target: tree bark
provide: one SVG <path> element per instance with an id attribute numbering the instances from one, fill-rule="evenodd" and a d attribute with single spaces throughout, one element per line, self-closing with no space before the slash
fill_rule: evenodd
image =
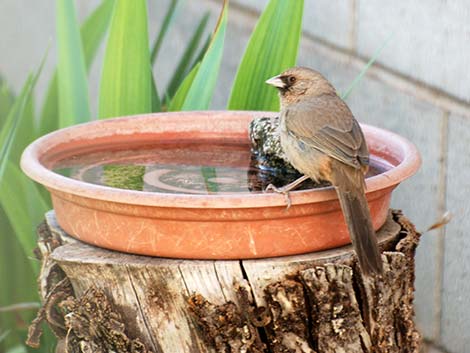
<path id="1" fill-rule="evenodd" d="M 30 330 L 29 344 L 38 346 L 40 332 L 39 323 L 45 319 L 59 340 L 58 352 L 193 352 L 264 352 L 315 353 L 338 352 L 352 353 L 375 352 L 419 352 L 421 339 L 413 321 L 414 277 L 414 254 L 420 236 L 412 225 L 398 210 L 391 213 L 386 223 L 378 233 L 385 271 L 383 278 L 373 279 L 362 276 L 351 246 L 320 252 L 288 257 L 237 261 L 201 261 L 155 258 L 131 255 L 105 250 L 82 243 L 70 237 L 60 229 L 51 210 L 46 216 L 46 220 L 39 228 L 39 247 L 43 264 L 39 281 L 40 291 L 44 304 Z"/>

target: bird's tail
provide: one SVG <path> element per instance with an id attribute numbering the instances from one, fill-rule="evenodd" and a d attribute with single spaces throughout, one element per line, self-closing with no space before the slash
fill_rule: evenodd
<path id="1" fill-rule="evenodd" d="M 353 246 L 357 255 L 362 272 L 366 275 L 375 274 L 383 274 L 383 269 L 381 255 L 378 247 L 376 235 L 372 223 L 370 213 L 364 190 L 365 190 L 364 173 L 359 169 L 343 165 L 338 168 L 333 168 L 333 178 L 332 182 L 336 189 L 338 195 L 345 220 L 348 227 Z"/>

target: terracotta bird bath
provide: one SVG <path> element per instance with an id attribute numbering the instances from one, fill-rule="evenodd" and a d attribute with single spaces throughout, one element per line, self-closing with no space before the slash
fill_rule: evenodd
<path id="1" fill-rule="evenodd" d="M 91 122 L 56 131 L 33 142 L 24 152 L 21 163 L 24 172 L 34 180 L 42 184 L 50 191 L 56 216 L 60 225 L 67 233 L 84 242 L 105 248 L 131 253 L 163 257 L 203 259 L 239 259 L 269 257 L 299 254 L 337 247 L 351 242 L 335 192 L 331 187 L 295 191 L 291 193 L 292 206 L 287 210 L 284 196 L 272 193 L 242 191 L 233 192 L 221 190 L 192 190 L 186 193 L 181 186 L 173 186 L 156 192 L 151 187 L 160 187 L 162 171 L 151 171 L 135 178 L 143 185 L 142 190 L 123 189 L 81 181 L 55 172 L 59 166 L 73 162 L 75 157 L 86 161 L 89 155 L 95 155 L 93 162 L 98 169 L 101 165 L 117 159 L 121 162 L 132 163 L 132 155 L 126 155 L 126 151 L 144 150 L 143 169 L 148 161 L 175 164 L 172 146 L 179 145 L 178 163 L 188 166 L 203 164 L 207 167 L 248 168 L 250 161 L 248 125 L 255 117 L 276 115 L 268 112 L 206 111 L 151 114 Z M 383 172 L 366 179 L 367 195 L 375 229 L 379 229 L 386 220 L 392 191 L 398 184 L 416 172 L 420 163 L 419 153 L 412 144 L 398 135 L 372 126 L 362 125 L 370 149 L 372 162 L 383 167 Z M 225 183 L 231 176 L 205 175 L 204 181 Z M 211 154 L 212 145 L 221 155 Z M 155 146 L 159 147 L 157 152 L 153 153 Z"/>

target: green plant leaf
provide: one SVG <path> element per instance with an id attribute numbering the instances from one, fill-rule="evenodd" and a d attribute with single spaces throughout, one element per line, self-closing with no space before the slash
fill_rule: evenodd
<path id="1" fill-rule="evenodd" d="M 161 26 L 157 37 L 152 48 L 151 55 L 151 64 L 154 64 L 164 38 L 170 26 L 174 19 L 178 3 L 178 0 L 172 0 L 168 8 L 163 21 L 162 26 Z"/>
<path id="2" fill-rule="evenodd" d="M 83 23 L 80 31 L 86 68 L 88 71 L 90 68 L 96 53 L 108 28 L 115 3 L 115 0 L 103 0 L 101 4 L 93 11 Z"/>
<path id="3" fill-rule="evenodd" d="M 209 13 L 206 13 L 201 19 L 182 56 L 166 89 L 166 94 L 172 97 L 183 80 L 190 70 L 190 66 L 192 58 L 193 58 L 200 43 L 200 41 L 206 27 L 209 17 Z"/>
<path id="4" fill-rule="evenodd" d="M 179 87 L 176 93 L 171 101 L 168 105 L 167 111 L 180 111 L 182 108 L 185 101 L 187 95 L 197 73 L 201 63 L 197 63 L 191 71 L 185 78 Z"/>
<path id="5" fill-rule="evenodd" d="M 157 88 L 155 80 L 153 76 L 153 74 L 152 72 L 150 73 L 151 77 L 151 85 L 152 83 L 151 90 L 152 112 L 160 112 L 162 108 L 160 99 L 159 97 Z"/>
<path id="6" fill-rule="evenodd" d="M 31 93 L 32 87 L 34 80 L 34 76 L 30 74 L 21 92 L 10 111 L 0 131 L 0 184 L 3 180 L 3 176 L 5 172 L 7 163 L 10 157 L 13 144 L 17 136 L 18 128 L 20 125 L 27 102 L 28 98 Z"/>
<path id="7" fill-rule="evenodd" d="M 147 16 L 146 0 L 134 0 L 132 1 L 117 1 L 113 13 L 103 66 L 100 86 L 99 109 L 99 117 L 104 118 L 150 112 L 152 108 L 152 91 L 150 57 L 148 39 Z"/>
<path id="8" fill-rule="evenodd" d="M 26 353 L 28 352 L 27 348 L 23 345 L 18 345 L 16 346 L 11 348 L 5 353 Z"/>
<path id="9" fill-rule="evenodd" d="M 24 125 L 31 124 L 32 116 L 32 92 L 40 74 L 45 61 L 46 55 L 45 55 L 37 72 L 29 75 L 22 89 L 10 111 L 3 126 L 0 131 L 0 195 L 3 195 L 0 199 L 2 206 L 9 218 L 9 222 L 15 231 L 28 223 L 28 219 L 24 219 L 18 218 L 17 224 L 12 220 L 15 215 L 9 208 L 13 203 L 8 202 L 8 194 L 15 202 L 15 194 L 19 200 L 22 193 L 26 193 L 26 196 L 31 195 L 31 202 L 27 202 L 23 203 L 23 213 L 27 210 L 34 212 L 36 196 L 38 196 L 38 202 L 42 204 L 46 204 L 40 195 L 36 195 L 37 191 L 35 184 L 30 181 L 19 169 L 18 165 L 19 153 L 29 141 L 30 136 L 22 136 L 19 132 L 24 132 Z M 30 186 L 24 185 L 18 185 L 17 183 L 25 184 L 26 180 Z M 16 150 L 12 154 L 13 146 Z"/>
<path id="10" fill-rule="evenodd" d="M 0 76 L 0 129 L 6 119 L 8 113 L 14 103 L 14 95 L 7 83 Z"/>
<path id="11" fill-rule="evenodd" d="M 2 208 L 0 206 L 0 277 L 4 283 L 8 283 L 8 286 L 6 286 L 0 290 L 0 307 L 10 303 L 12 299 L 12 291 L 14 287 L 12 287 L 16 277 L 12 276 L 11 265 L 11 256 L 15 256 L 24 257 L 24 256 L 15 245 L 17 245 L 14 233 Z M 11 327 L 14 326 L 14 319 L 11 314 L 0 314 L 0 351 L 6 351 L 6 347 L 12 344 L 14 340 L 11 335 L 7 338 L 7 337 L 11 331 Z M 30 273 L 31 272 L 29 264 L 27 267 Z"/>
<path id="12" fill-rule="evenodd" d="M 102 178 L 104 185 L 120 189 L 138 190 L 142 191 L 144 187 L 144 180 L 143 180 L 146 168 L 145 166 L 137 165 L 122 165 L 117 164 L 113 165 L 105 165 L 103 168 L 103 174 Z"/>
<path id="13" fill-rule="evenodd" d="M 2 196 L 0 199 L 1 205 L 7 216 L 12 227 L 26 254 L 30 254 L 35 245 L 34 228 L 49 207 L 38 192 L 35 184 L 31 181 L 19 170 L 18 161 L 14 159 L 15 153 L 12 153 L 13 146 L 18 150 L 22 151 L 25 141 L 25 137 L 19 134 L 20 127 L 31 118 L 27 107 L 31 98 L 32 91 L 42 68 L 44 59 L 36 75 L 30 75 L 9 114 L 4 125 L 0 131 L 0 193 Z"/>
<path id="14" fill-rule="evenodd" d="M 210 43 L 206 52 L 201 62 L 185 98 L 182 110 L 204 110 L 209 108 L 212 98 L 221 62 L 224 46 L 225 34 L 227 23 L 228 1 L 224 0 L 223 7 Z"/>
<path id="15" fill-rule="evenodd" d="M 34 139 L 34 130 L 30 128 L 34 125 L 34 106 L 33 89 L 42 70 L 47 54 L 47 52 L 43 58 L 36 74 L 30 74 L 27 79 L 19 95 L 15 100 L 8 113 L 0 130 L 0 181 L 1 181 L 8 158 L 18 164 L 23 149 Z"/>
<path id="16" fill-rule="evenodd" d="M 169 96 L 167 95 L 165 95 L 164 99 L 164 103 L 165 107 L 161 107 L 163 108 L 161 109 L 169 107 L 171 102 L 171 100 Z"/>
<path id="17" fill-rule="evenodd" d="M 25 254 L 28 256 L 33 256 L 33 250 L 36 246 L 36 239 L 34 235 L 36 227 L 43 218 L 45 213 L 50 207 L 40 194 L 35 184 L 24 175 L 16 164 L 8 161 L 0 186 L 0 192 L 2 196 L 0 201 L 3 208 L 15 233 L 16 237 L 20 243 Z M 39 263 L 32 263 L 34 271 L 38 271 L 39 267 Z"/>
<path id="18" fill-rule="evenodd" d="M 213 182 L 210 180 L 216 178 L 217 174 L 216 173 L 216 169 L 213 167 L 202 167 L 201 169 L 201 173 L 204 179 L 205 184 L 207 192 L 210 193 L 216 193 L 219 189 L 218 184 Z"/>
<path id="19" fill-rule="evenodd" d="M 35 118 L 35 112 L 34 101 L 33 88 L 31 88 L 31 93 L 27 95 L 22 116 L 18 125 L 18 130 L 16 134 L 15 138 L 13 142 L 13 147 L 9 159 L 18 164 L 20 160 L 21 155 L 24 149 L 28 145 L 35 139 L 34 129 L 31 129 L 31 126 L 34 126 Z"/>
<path id="20" fill-rule="evenodd" d="M 6 331 L 0 331 L 0 343 L 3 342 L 10 333 L 10 331 L 8 330 Z"/>
<path id="21" fill-rule="evenodd" d="M 290 1 L 280 0 L 270 0 L 262 14 L 252 34 L 237 72 L 230 96 L 228 107 L 229 109 L 278 111 L 279 105 L 277 94 L 275 90 L 264 83 L 271 77 L 280 73 L 286 69 L 295 65 L 301 36 L 303 8 L 303 0 Z"/>
<path id="22" fill-rule="evenodd" d="M 178 0 L 172 0 L 168 8 L 163 21 L 162 25 L 159 30 L 157 38 L 155 41 L 151 51 L 151 66 L 153 66 L 167 32 L 175 17 L 177 7 L 178 3 Z M 151 70 L 151 80 L 152 85 L 151 89 L 152 108 L 152 112 L 160 112 L 162 109 L 162 103 L 159 97 L 157 87 L 154 76 Z"/>
<path id="23" fill-rule="evenodd" d="M 104 0 L 88 17 L 81 26 L 81 37 L 86 69 L 89 71 L 94 58 L 108 27 L 112 12 L 115 0 Z M 39 122 L 36 131 L 36 136 L 41 136 L 59 128 L 59 108 L 58 94 L 57 69 L 50 80 L 45 100 L 42 107 Z"/>
<path id="24" fill-rule="evenodd" d="M 59 105 L 58 92 L 57 71 L 55 71 L 48 85 L 44 102 L 41 110 L 40 115 L 38 122 L 36 126 L 36 136 L 41 136 L 46 134 L 59 128 Z"/>
<path id="25" fill-rule="evenodd" d="M 58 56 L 58 78 L 59 100 L 59 126 L 64 127 L 87 121 L 91 118 L 89 102 L 87 78 L 83 51 L 79 27 L 75 11 L 73 0 L 56 0 L 57 20 Z"/>
<path id="26" fill-rule="evenodd" d="M 379 56 L 384 48 L 385 48 L 393 36 L 393 34 L 392 34 L 385 40 L 381 47 L 379 47 L 361 71 L 355 78 L 350 85 L 346 90 L 341 96 L 342 100 L 346 100 L 356 86 L 361 81 L 363 77 L 369 69 L 372 66 Z"/>
<path id="27" fill-rule="evenodd" d="M 208 35 L 204 43 L 201 47 L 193 62 L 190 67 L 190 70 L 192 70 L 194 66 L 195 66 L 200 62 L 201 62 L 208 48 L 211 41 L 211 37 L 212 36 Z"/>
<path id="28" fill-rule="evenodd" d="M 9 223 L 8 218 L 0 205 L 0 277 L 4 285 L 0 291 L 0 307 L 7 306 L 19 301 L 39 301 L 36 285 L 36 279 L 32 267 L 31 259 L 27 258 L 16 238 L 15 233 Z M 26 333 L 23 326 L 32 320 L 34 312 L 0 312 L 0 330 L 2 333 L 9 330 L 10 334 L 2 341 L 0 339 L 0 351 L 5 352 L 10 348 L 25 341 L 26 337 Z"/>

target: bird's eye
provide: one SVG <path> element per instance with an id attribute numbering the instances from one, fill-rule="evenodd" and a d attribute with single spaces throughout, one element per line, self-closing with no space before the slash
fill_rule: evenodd
<path id="1" fill-rule="evenodd" d="M 289 76 L 288 79 L 289 84 L 291 84 L 291 85 L 295 83 L 296 82 L 296 78 L 293 76 Z"/>

